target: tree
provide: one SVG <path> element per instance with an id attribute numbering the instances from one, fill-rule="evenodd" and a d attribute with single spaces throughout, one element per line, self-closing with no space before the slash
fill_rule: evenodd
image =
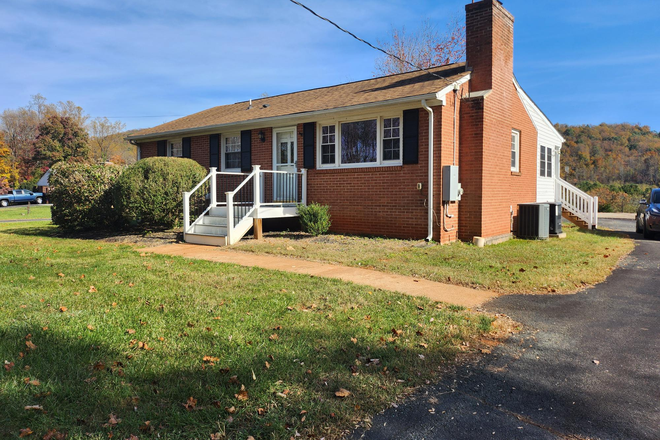
<path id="1" fill-rule="evenodd" d="M 435 27 L 428 20 L 423 22 L 419 29 L 412 33 L 407 33 L 405 27 L 398 29 L 393 28 L 391 32 L 390 41 L 384 42 L 378 41 L 379 45 L 386 51 L 401 59 L 390 56 L 382 56 L 375 61 L 376 75 L 388 75 L 407 72 L 422 68 L 428 68 L 457 62 L 465 58 L 465 25 L 458 19 L 453 19 L 447 25 L 447 32 L 442 36 Z"/>
<path id="2" fill-rule="evenodd" d="M 17 186 L 19 176 L 12 157 L 11 151 L 4 142 L 4 136 L 2 132 L 0 132 L 0 194 L 6 194 L 8 189 Z"/>
<path id="3" fill-rule="evenodd" d="M 106 117 L 92 119 L 88 125 L 90 137 L 90 141 L 94 158 L 104 161 L 108 161 L 111 156 L 116 156 L 115 150 L 123 147 L 123 138 L 122 133 L 125 128 L 125 124 L 119 121 L 112 122 Z"/>
<path id="4" fill-rule="evenodd" d="M 38 134 L 35 143 L 35 154 L 34 159 L 41 167 L 51 167 L 54 163 L 72 158 L 88 159 L 89 154 L 88 135 L 85 129 L 69 116 L 49 115 L 46 120 L 38 126 Z"/>

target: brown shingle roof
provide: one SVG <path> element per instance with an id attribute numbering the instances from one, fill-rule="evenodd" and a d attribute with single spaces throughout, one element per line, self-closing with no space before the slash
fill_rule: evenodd
<path id="1" fill-rule="evenodd" d="M 424 71 L 416 71 L 326 87 L 252 100 L 252 108 L 248 110 L 248 101 L 215 107 L 147 129 L 132 134 L 129 138 L 154 137 L 159 134 L 189 130 L 196 130 L 221 125 L 246 122 L 276 117 L 354 106 L 436 93 L 443 88 L 470 73 L 465 70 L 465 63 L 458 63 L 434 68 L 428 70 L 444 78 L 441 79 Z"/>

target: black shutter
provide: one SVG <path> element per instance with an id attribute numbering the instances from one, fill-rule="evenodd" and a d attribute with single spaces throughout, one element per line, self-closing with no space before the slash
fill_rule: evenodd
<path id="1" fill-rule="evenodd" d="M 313 122 L 303 124 L 303 167 L 306 169 L 314 169 L 315 165 L 314 154 L 315 150 L 314 133 L 316 124 Z"/>
<path id="2" fill-rule="evenodd" d="M 183 138 L 182 139 L 182 157 L 187 158 L 191 158 L 191 138 L 189 137 L 185 137 Z"/>
<path id="3" fill-rule="evenodd" d="M 251 153 L 251 130 L 245 130 L 241 132 L 241 172 L 252 172 Z"/>
<path id="4" fill-rule="evenodd" d="M 167 140 L 160 140 L 162 141 L 157 141 L 157 156 L 167 156 Z"/>
<path id="5" fill-rule="evenodd" d="M 210 167 L 214 167 L 220 169 L 220 134 L 213 134 L 209 136 L 210 154 Z"/>
<path id="6" fill-rule="evenodd" d="M 403 164 L 418 164 L 419 136 L 419 109 L 412 109 L 403 111 Z"/>

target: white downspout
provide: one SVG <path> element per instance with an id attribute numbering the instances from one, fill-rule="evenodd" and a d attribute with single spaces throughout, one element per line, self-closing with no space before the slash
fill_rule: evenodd
<path id="1" fill-rule="evenodd" d="M 428 236 L 426 237 L 426 241 L 432 241 L 433 237 L 433 219 L 434 221 L 433 210 L 434 205 L 433 198 L 433 193 L 434 189 L 433 182 L 433 169 L 434 171 L 433 160 L 434 155 L 433 146 L 434 139 L 433 128 L 434 116 L 433 111 L 427 104 L 425 98 L 420 102 L 423 107 L 429 114 L 429 127 L 428 131 L 429 133 L 428 137 L 429 141 L 428 152 L 428 195 L 427 199 L 428 203 Z"/>

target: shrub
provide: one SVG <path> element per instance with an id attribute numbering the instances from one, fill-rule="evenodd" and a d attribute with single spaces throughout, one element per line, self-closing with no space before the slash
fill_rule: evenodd
<path id="1" fill-rule="evenodd" d="M 206 170 L 202 165 L 190 159 L 159 157 L 153 157 L 141 160 L 127 168 L 117 181 L 114 190 L 114 198 L 115 204 L 123 220 L 130 226 L 174 228 L 182 223 L 183 211 L 183 191 L 189 191 L 207 175 Z"/>
<path id="2" fill-rule="evenodd" d="M 302 228 L 306 232 L 314 236 L 317 236 L 326 233 L 329 229 L 331 225 L 330 213 L 329 212 L 330 207 L 326 205 L 321 205 L 317 203 L 312 203 L 306 206 L 300 204 L 297 209 Z"/>
<path id="3" fill-rule="evenodd" d="M 114 165 L 104 165 L 68 162 L 61 162 L 54 165 L 49 180 L 51 188 L 50 199 L 53 204 L 52 211 L 52 220 L 54 224 L 69 229 L 92 229 L 116 226 L 118 218 L 117 211 L 113 208 L 112 186 L 122 171 L 121 167 Z"/>

